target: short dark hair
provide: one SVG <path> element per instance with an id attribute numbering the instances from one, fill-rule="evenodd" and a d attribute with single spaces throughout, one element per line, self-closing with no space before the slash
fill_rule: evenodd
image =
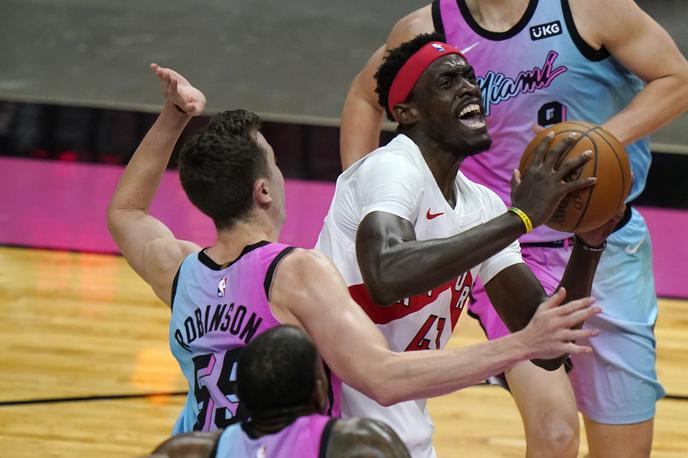
<path id="1" fill-rule="evenodd" d="M 253 204 L 253 185 L 258 178 L 270 176 L 266 153 L 257 143 L 257 136 L 260 126 L 260 118 L 254 113 L 243 110 L 232 110 L 220 113 L 197 135 L 188 140 L 180 151 L 179 162 L 179 169 L 181 184 L 190 201 L 202 212 L 213 220 L 217 229 L 227 229 L 249 212 Z"/>
<path id="2" fill-rule="evenodd" d="M 374 76 L 376 83 L 376 91 L 379 105 L 383 107 L 390 121 L 396 121 L 388 106 L 390 88 L 399 71 L 408 60 L 412 56 L 428 43 L 435 41 L 445 42 L 445 36 L 437 32 L 430 34 L 420 34 L 408 41 L 403 43 L 398 47 L 387 51 L 383 62 Z"/>
<path id="3" fill-rule="evenodd" d="M 307 335 L 298 327 L 288 325 L 273 328 L 255 338 L 246 346 L 239 359 L 237 371 L 237 385 L 239 400 L 252 412 L 286 408 L 307 404 L 312 398 L 315 386 L 317 351 Z"/>

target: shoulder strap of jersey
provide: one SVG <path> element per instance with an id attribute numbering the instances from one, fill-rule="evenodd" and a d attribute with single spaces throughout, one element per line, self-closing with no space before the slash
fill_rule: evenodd
<path id="1" fill-rule="evenodd" d="M 603 47 L 597 50 L 590 46 L 581 36 L 576 26 L 570 6 L 569 0 L 561 0 L 561 9 L 570 37 L 582 55 L 591 61 L 595 62 L 603 60 L 611 54 Z"/>
<path id="2" fill-rule="evenodd" d="M 287 246 L 281 251 L 275 255 L 268 268 L 265 276 L 264 283 L 264 288 L 266 296 L 269 302 L 270 296 L 270 291 L 275 271 L 282 259 L 292 252 L 296 247 L 291 246 Z"/>
<path id="3" fill-rule="evenodd" d="M 324 428 L 321 437 L 319 453 L 319 458 L 327 458 L 327 449 L 329 442 L 332 430 L 337 421 L 337 418 L 331 418 L 327 423 Z"/>
<path id="4" fill-rule="evenodd" d="M 444 26 L 442 21 L 440 5 L 440 0 L 433 0 L 431 7 L 431 12 L 433 24 L 435 31 L 439 33 L 444 36 L 445 35 Z M 445 38 L 446 41 L 446 35 Z"/>

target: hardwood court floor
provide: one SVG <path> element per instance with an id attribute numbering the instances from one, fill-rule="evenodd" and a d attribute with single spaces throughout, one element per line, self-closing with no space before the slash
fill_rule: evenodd
<path id="1" fill-rule="evenodd" d="M 168 350 L 167 341 L 168 311 L 120 257 L 112 256 L 0 247 L 0 388 L 0 456 L 15 457 L 130 457 L 146 453 L 167 436 L 183 401 L 186 384 Z M 507 393 L 497 388 L 480 386 L 430 401 L 437 429 L 435 443 L 440 457 L 523 457 L 524 441 L 518 414 Z M 662 300 L 657 329 L 660 376 L 669 394 L 688 397 L 688 301 Z M 653 457 L 688 457 L 688 400 L 665 399 L 659 402 Z M 451 345 L 462 345 L 482 340 L 481 332 L 472 319 L 463 316 Z M 582 439 L 581 456 L 586 452 Z"/>

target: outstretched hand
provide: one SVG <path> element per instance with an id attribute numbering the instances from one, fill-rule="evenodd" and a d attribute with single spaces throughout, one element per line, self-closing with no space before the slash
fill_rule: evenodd
<path id="1" fill-rule="evenodd" d="M 565 288 L 561 288 L 539 306 L 535 314 L 528 325 L 521 332 L 525 339 L 525 343 L 531 351 L 532 359 L 553 359 L 565 354 L 586 353 L 593 351 L 588 347 L 573 343 L 578 339 L 585 338 L 597 335 L 599 331 L 592 329 L 573 329 L 592 316 L 601 312 L 601 308 L 590 306 L 596 301 L 590 297 L 573 301 L 560 306 L 566 296 Z"/>
<path id="2" fill-rule="evenodd" d="M 159 79 L 163 93 L 167 101 L 173 104 L 190 117 L 199 116 L 203 111 L 205 107 L 206 99 L 203 93 L 191 85 L 183 76 L 171 69 L 162 67 L 154 63 L 149 66 Z"/>

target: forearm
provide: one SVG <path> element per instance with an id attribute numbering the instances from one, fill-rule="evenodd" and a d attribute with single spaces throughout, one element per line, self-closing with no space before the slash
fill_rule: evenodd
<path id="1" fill-rule="evenodd" d="M 559 286 L 566 288 L 566 300 L 571 301 L 590 296 L 592 284 L 597 265 L 603 251 L 597 250 L 585 250 L 581 242 L 576 237 L 576 242 L 565 271 Z M 548 360 L 535 359 L 531 362 L 547 370 L 555 370 L 563 364 L 568 355 L 564 354 L 559 357 Z M 581 322 L 577 327 L 583 326 Z"/>
<path id="2" fill-rule="evenodd" d="M 502 338 L 457 349 L 448 349 L 433 351 L 417 351 L 395 354 L 382 364 L 370 376 L 379 379 L 373 386 L 379 386 L 379 393 L 374 393 L 377 401 L 384 405 L 388 405 L 405 400 L 422 399 L 447 394 L 480 383 L 490 376 L 500 373 L 529 358 L 530 352 L 518 332 Z"/>
<path id="3" fill-rule="evenodd" d="M 379 137 L 383 122 L 383 110 L 376 105 L 374 105 L 364 97 L 356 86 L 356 79 L 346 98 L 341 115 L 340 146 L 340 151 L 342 170 L 346 170 L 351 165 L 379 146 Z"/>
<path id="4" fill-rule="evenodd" d="M 652 81 L 636 96 L 628 106 L 604 123 L 603 127 L 610 131 L 623 145 L 627 145 L 649 135 L 667 124 L 673 119 L 688 110 L 688 75 L 676 74 Z"/>
<path id="5" fill-rule="evenodd" d="M 185 114 L 178 111 L 173 104 L 167 102 L 159 116 L 136 150 L 125 170 L 119 182 L 110 204 L 110 215 L 119 210 L 136 210 L 147 211 L 158 187 L 167 165 L 174 147 L 190 118 Z"/>
<path id="6" fill-rule="evenodd" d="M 373 273 L 363 275 L 367 287 L 376 302 L 383 305 L 392 303 L 403 298 L 428 291 L 467 271 L 502 250 L 525 232 L 523 224 L 519 217 L 511 212 L 507 212 L 489 221 L 454 236 L 442 239 L 405 241 L 392 244 L 381 251 L 378 260 L 378 266 Z"/>
<path id="7" fill-rule="evenodd" d="M 590 296 L 592 285 L 596 269 L 603 251 L 601 249 L 589 248 L 586 249 L 583 243 L 577 237 L 573 249 L 561 281 L 559 287 L 566 287 L 567 295 L 566 300 L 570 301 Z"/>

